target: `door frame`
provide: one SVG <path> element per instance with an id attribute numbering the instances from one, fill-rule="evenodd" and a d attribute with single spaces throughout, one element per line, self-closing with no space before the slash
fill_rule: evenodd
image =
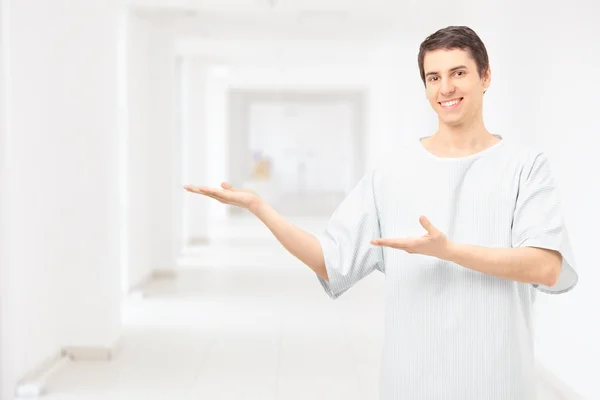
<path id="1" fill-rule="evenodd" d="M 9 153 L 7 149 L 8 145 L 8 135 L 10 124 L 9 118 L 10 116 L 7 110 L 9 98 L 9 81 L 7 75 L 8 71 L 10 22 L 9 15 L 9 0 L 0 0 L 0 221 L 6 221 L 9 214 L 7 209 L 8 205 L 7 193 L 9 192 L 6 188 L 9 182 L 8 175 L 7 157 Z M 3 353 L 6 345 L 3 341 L 4 333 L 4 315 L 2 314 L 5 293 L 7 270 L 5 269 L 10 268 L 7 241 L 9 237 L 8 227 L 6 222 L 0 222 L 0 354 Z M 5 366 L 3 362 L 0 362 L 0 397 L 3 397 L 7 389 L 4 386 Z"/>
<path id="2" fill-rule="evenodd" d="M 227 94 L 228 112 L 227 130 L 228 138 L 228 161 L 229 181 L 238 186 L 243 180 L 246 169 L 240 168 L 240 165 L 250 165 L 252 157 L 249 144 L 250 135 L 248 123 L 252 104 L 256 102 L 310 102 L 328 104 L 337 101 L 344 101 L 352 104 L 356 124 L 353 130 L 353 138 L 354 168 L 352 172 L 352 181 L 357 182 L 364 172 L 366 164 L 366 151 L 365 146 L 366 128 L 366 100 L 367 94 L 365 90 L 352 88 L 344 89 L 317 89 L 309 90 L 289 87 L 275 90 L 266 88 L 230 88 Z M 229 208 L 230 215 L 241 212 L 234 208 Z"/>

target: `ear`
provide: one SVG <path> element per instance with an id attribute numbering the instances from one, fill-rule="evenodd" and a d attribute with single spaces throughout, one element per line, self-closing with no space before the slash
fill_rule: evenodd
<path id="1" fill-rule="evenodd" d="M 491 71 L 491 67 L 488 66 L 488 67 L 487 71 L 483 74 L 482 81 L 482 82 L 484 89 L 484 94 L 489 87 L 491 83 L 491 76 L 492 78 Z"/>

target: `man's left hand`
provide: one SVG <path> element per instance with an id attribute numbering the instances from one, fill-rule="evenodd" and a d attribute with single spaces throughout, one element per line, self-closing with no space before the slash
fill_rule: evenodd
<path id="1" fill-rule="evenodd" d="M 447 259 L 451 250 L 452 243 L 447 239 L 446 235 L 437 228 L 425 217 L 421 216 L 418 221 L 428 233 L 418 238 L 383 238 L 371 240 L 371 245 L 389 247 L 402 250 L 412 254 L 419 254 L 431 256 L 441 259 Z"/>

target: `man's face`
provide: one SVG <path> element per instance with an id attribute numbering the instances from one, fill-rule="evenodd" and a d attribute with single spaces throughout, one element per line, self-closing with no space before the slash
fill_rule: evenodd
<path id="1" fill-rule="evenodd" d="M 448 50 L 441 49 L 425 53 L 424 66 L 427 99 L 443 124 L 454 126 L 468 123 L 479 115 L 482 109 L 483 92 L 490 84 L 490 70 L 481 78 L 478 73 L 476 64 L 467 51 L 458 49 Z"/>

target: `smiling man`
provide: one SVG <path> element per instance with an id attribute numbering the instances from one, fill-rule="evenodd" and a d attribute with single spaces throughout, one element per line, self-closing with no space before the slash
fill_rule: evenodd
<path id="1" fill-rule="evenodd" d="M 418 63 L 427 98 L 438 117 L 438 130 L 430 135 L 420 135 L 377 165 L 363 177 L 336 210 L 323 233 L 316 237 L 291 224 L 255 194 L 223 183 L 221 189 L 187 186 L 187 190 L 214 198 L 221 202 L 247 208 L 267 226 L 286 249 L 312 269 L 328 295 L 336 299 L 375 270 L 385 273 L 385 337 L 380 374 L 380 400 L 535 400 L 533 305 L 538 292 L 563 293 L 573 288 L 578 281 L 571 246 L 562 214 L 560 196 L 544 152 L 510 142 L 501 135 L 488 132 L 483 121 L 484 94 L 491 83 L 491 71 L 485 46 L 471 28 L 451 26 L 440 30 L 425 39 L 418 54 Z"/>

